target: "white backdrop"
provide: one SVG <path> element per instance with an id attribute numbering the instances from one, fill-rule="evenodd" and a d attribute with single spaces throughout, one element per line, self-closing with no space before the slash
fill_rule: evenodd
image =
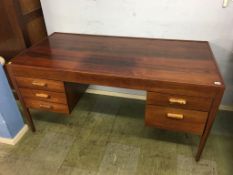
<path id="1" fill-rule="evenodd" d="M 136 0 L 41 0 L 48 32 L 50 34 L 55 31 L 60 32 L 82 33 L 91 34 L 111 35 L 128 36 L 151 37 L 159 38 L 180 39 L 206 40 L 210 41 L 211 46 L 218 61 L 221 65 L 221 72 L 226 75 L 229 71 L 221 60 L 233 59 L 233 2 L 231 2 L 227 8 L 222 8 L 222 0 L 142 0 L 144 1 Z M 141 92 L 124 90 L 108 88 L 106 90 L 121 91 L 128 93 L 141 93 Z M 102 89 L 105 87 L 92 86 L 92 88 L 98 88 Z"/>

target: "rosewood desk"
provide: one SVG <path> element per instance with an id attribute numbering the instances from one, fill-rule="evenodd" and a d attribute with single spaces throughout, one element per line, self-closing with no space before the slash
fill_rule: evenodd
<path id="1" fill-rule="evenodd" d="M 220 104 L 224 91 L 224 83 L 216 64 L 215 60 L 208 42 L 204 41 L 193 41 L 171 40 L 101 36 L 72 34 L 58 33 L 54 33 L 43 41 L 28 49 L 11 60 L 7 67 L 9 75 L 24 110 L 24 113 L 32 130 L 36 131 L 29 110 L 31 108 L 66 113 L 70 113 L 81 95 L 85 90 L 88 84 L 93 84 L 143 90 L 147 91 L 147 97 L 145 119 L 145 124 L 149 126 L 153 126 L 174 131 L 178 131 L 196 134 L 200 136 L 200 141 L 195 160 L 199 160 L 206 141 Z"/>

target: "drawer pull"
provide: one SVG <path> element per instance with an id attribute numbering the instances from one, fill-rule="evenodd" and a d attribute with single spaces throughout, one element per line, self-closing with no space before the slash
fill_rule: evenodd
<path id="1" fill-rule="evenodd" d="M 178 119 L 183 119 L 184 118 L 183 114 L 177 114 L 171 113 L 167 113 L 167 117 L 169 118 Z"/>
<path id="2" fill-rule="evenodd" d="M 185 99 L 184 99 L 170 98 L 169 101 L 170 103 L 174 103 L 181 104 L 183 105 L 187 103 Z"/>
<path id="3" fill-rule="evenodd" d="M 40 104 L 39 107 L 41 108 L 48 109 L 52 109 L 52 107 L 53 106 L 49 105 Z"/>
<path id="4" fill-rule="evenodd" d="M 37 97 L 44 98 L 48 99 L 49 97 L 49 95 L 47 94 L 40 93 L 36 93 L 35 96 Z"/>
<path id="5" fill-rule="evenodd" d="M 43 82 L 40 82 L 34 81 L 33 80 L 32 85 L 36 86 L 45 87 L 47 84 Z"/>

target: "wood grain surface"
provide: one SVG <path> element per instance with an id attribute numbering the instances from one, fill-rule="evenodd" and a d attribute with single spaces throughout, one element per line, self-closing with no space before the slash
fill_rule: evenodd
<path id="1" fill-rule="evenodd" d="M 146 110 L 145 123 L 150 126 L 154 126 L 165 129 L 176 131 L 180 131 L 192 133 L 200 135 L 202 135 L 205 125 L 205 124 L 208 114 L 207 112 L 196 111 L 192 110 L 180 109 L 176 108 L 164 107 L 157 106 L 147 105 Z M 179 114 L 183 115 L 183 119 L 178 119 L 168 118 L 167 115 L 169 113 Z"/>
<path id="2" fill-rule="evenodd" d="M 66 72 L 71 72 L 76 73 L 75 77 L 83 74 L 93 76 L 100 79 L 109 77 L 116 78 L 129 79 L 133 81 L 129 83 L 137 84 L 137 80 L 140 80 L 170 82 L 195 85 L 201 85 L 211 87 L 220 86 L 213 83 L 216 82 L 220 82 L 223 87 L 223 82 L 217 67 L 210 48 L 208 42 L 202 41 L 187 41 L 154 39 L 100 36 L 72 34 L 54 33 L 47 39 L 22 53 L 12 60 L 13 65 L 17 64 L 28 68 L 32 67 L 36 67 L 53 70 L 59 72 L 56 78 L 61 79 Z"/>
<path id="3" fill-rule="evenodd" d="M 49 102 L 39 101 L 31 99 L 24 99 L 18 88 L 24 87 L 31 88 L 32 81 L 38 80 L 50 83 L 55 82 L 62 86 L 51 86 L 53 91 L 55 87 L 64 90 L 64 84 L 85 84 L 82 89 L 84 91 L 88 84 L 93 84 L 144 90 L 148 92 L 145 120 L 146 124 L 152 126 L 156 126 L 165 129 L 177 131 L 188 132 L 200 135 L 201 139 L 196 156 L 196 160 L 199 160 L 215 118 L 225 87 L 225 86 L 209 44 L 207 41 L 195 41 L 173 40 L 122 37 L 121 37 L 55 33 L 44 40 L 30 48 L 11 60 L 13 62 L 7 65 L 8 72 L 23 105 L 25 113 L 34 132 L 35 130 L 28 108 L 45 108 L 51 111 L 69 113 L 75 103 L 69 103 L 70 100 L 74 102 L 81 96 L 75 96 L 78 98 L 72 98 L 74 90 L 70 91 L 65 88 L 65 92 L 68 99 L 68 106 Z M 185 101 L 185 106 L 169 103 L 169 98 L 176 98 L 172 101 Z M 25 79 L 19 79 L 19 77 L 28 77 Z"/>

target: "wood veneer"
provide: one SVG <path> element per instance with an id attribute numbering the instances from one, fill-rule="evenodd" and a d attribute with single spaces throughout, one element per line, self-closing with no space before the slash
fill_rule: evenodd
<path id="1" fill-rule="evenodd" d="M 15 77 L 17 83 L 19 87 L 26 88 L 36 89 L 43 90 L 58 92 L 65 92 L 64 82 L 60 81 L 57 81 L 45 79 L 32 78 L 24 77 Z"/>
<path id="2" fill-rule="evenodd" d="M 212 104 L 212 98 L 202 97 L 189 96 L 169 94 L 164 94 L 152 92 L 148 92 L 147 97 L 147 104 L 154 105 L 159 105 L 164 106 L 175 107 L 179 108 L 196 110 L 205 111 L 209 111 L 210 108 Z M 187 104 L 171 103 L 169 100 L 172 99 L 181 99 L 185 101 L 186 103 Z"/>
<path id="3" fill-rule="evenodd" d="M 0 5 L 1 16 L 0 17 L 1 24 L 0 29 L 0 55 L 4 57 L 7 61 L 8 60 L 16 55 L 26 48 L 31 46 L 37 42 L 45 38 L 47 35 L 43 14 L 41 7 L 40 0 L 1 0 Z"/>
<path id="4" fill-rule="evenodd" d="M 43 101 L 36 100 L 27 98 L 25 98 L 25 101 L 26 107 L 36 109 L 49 111 L 54 112 L 56 112 L 68 114 L 70 113 L 68 106 L 63 104 L 58 103 L 54 103 Z"/>
<path id="5" fill-rule="evenodd" d="M 148 94 L 146 110 L 145 123 L 150 126 L 157 126 L 164 129 L 194 133 L 200 135 L 201 140 L 195 160 L 199 160 L 212 125 L 225 88 L 223 80 L 220 74 L 210 47 L 208 41 L 195 41 L 173 40 L 122 37 L 100 36 L 75 34 L 55 33 L 46 39 L 27 50 L 11 60 L 11 64 L 7 65 L 8 70 L 10 77 L 22 103 L 25 114 L 33 130 L 35 130 L 34 125 L 29 110 L 30 106 L 19 89 L 23 85 L 16 79 L 19 77 L 25 77 L 28 79 L 44 79 L 47 81 L 61 82 L 65 84 L 72 84 L 72 86 L 76 83 L 83 84 L 84 89 L 89 84 L 93 84 L 128 88 L 146 90 Z M 175 112 L 180 112 L 184 114 L 185 119 L 180 121 L 164 118 L 165 113 L 170 111 Z M 187 102 L 186 106 L 175 105 L 167 103 L 168 97 L 186 98 Z M 74 97 L 71 92 L 65 91 L 67 97 Z M 79 98 L 73 98 L 75 102 Z"/>
<path id="6" fill-rule="evenodd" d="M 61 78 L 57 77 L 55 78 L 59 80 L 64 76 L 66 77 L 71 72 L 77 76 L 82 75 L 93 77 L 114 78 L 126 79 L 127 83 L 135 83 L 127 80 L 136 80 L 151 82 L 169 82 L 169 84 L 175 83 L 187 84 L 197 86 L 217 87 L 213 82 L 222 82 L 222 78 L 219 74 L 218 70 L 213 58 L 208 42 L 202 41 L 187 41 L 169 40 L 155 39 L 133 38 L 79 35 L 56 33 L 39 44 L 18 56 L 14 59 L 12 59 L 13 65 L 25 66 L 26 70 L 32 67 L 36 67 L 54 71 L 58 71 L 57 75 L 60 71 Z"/>
<path id="7" fill-rule="evenodd" d="M 200 135 L 202 134 L 204 130 L 205 124 L 208 114 L 207 112 L 198 111 L 183 109 L 174 108 L 157 106 L 147 105 L 146 110 L 145 122 L 149 125 L 167 129 L 174 131 L 179 131 L 188 132 Z M 167 115 L 169 113 L 183 115 L 183 119 L 178 119 L 168 118 Z"/>
<path id="8" fill-rule="evenodd" d="M 20 92 L 25 100 L 25 98 L 28 98 L 36 100 L 52 102 L 56 103 L 67 104 L 67 101 L 65 93 L 61 93 L 49 91 L 47 91 L 35 89 L 20 88 Z"/>

